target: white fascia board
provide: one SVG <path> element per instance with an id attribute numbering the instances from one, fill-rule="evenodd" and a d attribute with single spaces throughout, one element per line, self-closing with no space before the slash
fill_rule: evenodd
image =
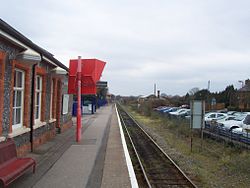
<path id="1" fill-rule="evenodd" d="M 25 53 L 31 54 L 35 56 L 40 56 L 40 54 L 36 52 L 36 51 L 29 47 L 24 44 L 16 39 L 10 35 L 6 33 L 1 30 L 0 29 L 0 34 L 14 43 L 26 49 Z"/>
<path id="2" fill-rule="evenodd" d="M 22 43 L 8 34 L 4 32 L 1 30 L 0 29 L 0 34 L 4 37 L 10 40 L 15 44 L 22 47 L 23 48 L 27 49 L 27 46 Z"/>
<path id="3" fill-rule="evenodd" d="M 53 72 L 57 74 L 66 75 L 68 72 L 65 70 L 59 67 L 57 67 L 53 69 Z"/>
<path id="4" fill-rule="evenodd" d="M 59 66 L 56 64 L 55 63 L 44 56 L 42 56 L 42 59 L 51 64 L 57 67 Z"/>
<path id="5" fill-rule="evenodd" d="M 42 58 L 39 52 L 38 54 L 35 50 L 34 50 L 21 42 L 16 39 L 7 33 L 6 33 L 1 30 L 0 29 L 0 34 L 11 41 L 15 44 L 20 46 L 26 49 L 27 50 L 22 53 L 26 55 L 36 56 L 40 56 L 40 59 L 42 59 L 51 64 L 54 66 L 58 67 L 58 65 L 49 59 L 42 55 Z"/>

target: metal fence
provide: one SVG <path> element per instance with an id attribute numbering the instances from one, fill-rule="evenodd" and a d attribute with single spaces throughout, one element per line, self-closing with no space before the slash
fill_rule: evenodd
<path id="1" fill-rule="evenodd" d="M 226 129 L 220 126 L 215 124 L 205 123 L 205 130 L 212 133 L 229 138 L 229 139 L 241 142 L 246 144 L 250 144 L 250 133 L 244 133 L 246 132 L 239 133 L 241 132 L 237 133 L 232 132 L 232 130 Z"/>

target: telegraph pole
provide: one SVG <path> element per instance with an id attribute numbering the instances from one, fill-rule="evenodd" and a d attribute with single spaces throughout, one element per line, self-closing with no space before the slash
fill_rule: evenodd
<path id="1" fill-rule="evenodd" d="M 156 97 L 156 84 L 154 84 L 154 94 Z"/>

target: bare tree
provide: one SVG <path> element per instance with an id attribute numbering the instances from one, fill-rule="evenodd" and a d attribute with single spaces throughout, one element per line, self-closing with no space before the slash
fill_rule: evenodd
<path id="1" fill-rule="evenodd" d="M 190 96 L 194 96 L 196 92 L 197 93 L 199 90 L 199 88 L 197 87 L 193 87 L 195 88 L 190 89 L 188 93 L 189 93 Z"/>

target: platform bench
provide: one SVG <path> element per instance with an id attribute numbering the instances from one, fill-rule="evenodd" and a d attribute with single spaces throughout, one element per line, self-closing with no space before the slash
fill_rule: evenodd
<path id="1" fill-rule="evenodd" d="M 16 147 L 14 141 L 11 139 L 7 139 L 9 140 L 0 143 L 0 186 L 1 188 L 1 183 L 4 188 L 5 188 L 15 180 L 25 173 L 28 169 L 32 167 L 33 171 L 33 173 L 35 173 L 36 163 L 34 159 L 30 158 L 18 158 L 17 156 Z"/>

